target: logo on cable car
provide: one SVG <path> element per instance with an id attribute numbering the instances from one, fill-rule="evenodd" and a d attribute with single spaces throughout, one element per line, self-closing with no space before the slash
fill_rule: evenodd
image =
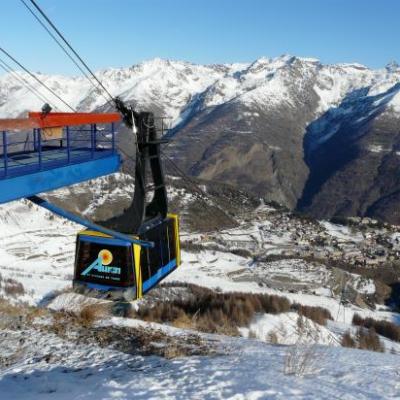
<path id="1" fill-rule="evenodd" d="M 81 274 L 81 275 L 85 276 L 94 270 L 95 271 L 103 273 L 115 274 L 120 275 L 121 273 L 121 268 L 117 267 L 111 266 L 110 265 L 113 260 L 113 255 L 108 249 L 104 249 L 99 252 L 98 257 L 95 261 L 86 268 Z"/>

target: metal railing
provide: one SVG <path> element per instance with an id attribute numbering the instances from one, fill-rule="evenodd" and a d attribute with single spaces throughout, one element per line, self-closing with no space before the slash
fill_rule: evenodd
<path id="1" fill-rule="evenodd" d="M 16 132 L 2 131 L 1 136 L 2 142 L 0 148 L 0 179 L 14 176 L 23 175 L 32 172 L 50 169 L 60 166 L 79 163 L 109 156 L 116 152 L 116 135 L 114 124 L 99 127 L 95 124 L 88 126 L 83 126 L 78 128 L 66 127 L 62 129 L 62 135 L 54 139 L 49 139 L 43 130 L 39 129 L 34 129 L 30 132 Z"/>

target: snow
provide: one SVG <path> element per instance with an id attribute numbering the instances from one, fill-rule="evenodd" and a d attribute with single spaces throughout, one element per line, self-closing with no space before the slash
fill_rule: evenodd
<path id="1" fill-rule="evenodd" d="M 243 336 L 247 337 L 251 335 L 256 338 L 270 343 L 272 337 L 280 344 L 291 345 L 300 344 L 314 344 L 316 343 L 328 345 L 339 346 L 341 340 L 329 330 L 323 326 L 321 326 L 304 317 L 300 319 L 297 313 L 292 312 L 278 315 L 267 314 L 259 315 L 256 320 L 252 322 L 248 328 L 241 328 L 240 330 Z"/>
<path id="2" fill-rule="evenodd" d="M 194 333 L 218 352 L 212 355 L 178 357 L 170 360 L 156 356 L 140 356 L 121 352 L 109 347 L 100 348 L 94 343 L 75 343 L 42 330 L 29 329 L 22 331 L 0 330 L 1 357 L 9 357 L 12 361 L 7 367 L 0 367 L 0 391 L 12 399 L 36 400 L 45 398 L 61 400 L 73 398 L 84 399 L 175 398 L 286 399 L 316 398 L 321 399 L 343 398 L 352 399 L 398 398 L 400 394 L 398 356 L 390 354 L 391 349 L 400 354 L 400 344 L 381 338 L 387 350 L 385 354 L 346 349 L 339 347 L 342 334 L 348 330 L 356 331 L 350 324 L 354 313 L 381 319 L 393 319 L 396 315 L 386 310 L 372 310 L 341 304 L 328 288 L 329 272 L 319 265 L 295 259 L 265 262 L 229 253 L 228 248 L 254 248 L 269 254 L 278 254 L 291 243 L 290 231 L 282 232 L 269 220 L 256 220 L 219 232 L 221 250 L 203 250 L 197 253 L 182 251 L 183 265 L 166 279 L 170 282 L 189 282 L 222 291 L 274 294 L 287 297 L 291 302 L 327 308 L 336 320 L 322 326 L 293 312 L 278 314 L 257 314 L 248 326 L 238 328 L 242 337 L 235 338 L 202 333 L 128 318 L 106 317 L 96 323 L 96 327 L 132 328 L 159 331 L 178 340 Z M 24 284 L 26 294 L 9 300 L 45 306 L 54 311 L 77 312 L 86 305 L 101 305 L 104 301 L 69 292 L 56 292 L 69 287 L 73 270 L 74 235 L 81 228 L 24 201 L 3 205 L 0 211 L 0 228 L 1 252 L 0 273 L 3 278 L 12 278 Z M 343 243 L 361 241 L 363 236 L 349 228 L 323 221 L 319 225 L 325 232 Z M 276 274 L 298 284 L 315 284 L 314 292 L 291 291 L 264 284 L 268 279 L 272 281 Z M 360 292 L 373 294 L 375 290 L 373 281 L 364 280 L 355 285 Z M 204 246 L 215 244 L 212 233 L 203 236 L 187 233 L 192 239 L 201 240 Z M 100 179 L 92 185 L 97 193 L 105 183 Z M 271 206 L 261 205 L 256 212 L 272 212 Z M 395 247 L 400 239 L 400 233 L 391 235 Z M 304 372 L 295 365 L 307 359 Z M 36 320 L 42 326 L 49 322 Z M 153 346 L 166 346 L 161 341 Z"/>
<path id="3" fill-rule="evenodd" d="M 353 241 L 358 242 L 364 239 L 361 233 L 352 231 L 350 227 L 334 224 L 327 221 L 321 221 L 320 224 L 326 229 L 329 234 L 337 238 L 338 239 L 346 241 Z"/>
<path id="4" fill-rule="evenodd" d="M 351 305 L 343 307 L 339 298 L 331 297 L 331 294 L 327 297 L 321 295 L 304 293 L 293 293 L 280 290 L 266 286 L 260 286 L 256 280 L 236 280 L 235 275 L 245 270 L 251 271 L 251 267 L 245 263 L 243 259 L 233 257 L 222 259 L 218 259 L 219 253 L 212 254 L 217 257 L 213 260 L 204 251 L 197 255 L 183 252 L 182 257 L 184 261 L 183 265 L 172 274 L 166 278 L 165 282 L 186 282 L 224 292 L 238 292 L 257 293 L 275 295 L 287 297 L 291 302 L 311 306 L 319 306 L 328 309 L 334 318 L 351 325 L 354 314 L 357 313 L 364 317 L 371 317 L 379 319 L 395 320 L 397 314 L 387 311 L 379 311 L 379 316 L 374 310 L 364 309 Z M 368 286 L 363 289 L 367 291 L 373 288 Z"/>
<path id="5" fill-rule="evenodd" d="M 395 113 L 400 113 L 400 93 L 397 93 L 393 98 L 390 103 L 390 104 L 393 108 L 393 111 L 397 112 Z"/>
<path id="6" fill-rule="evenodd" d="M 398 382 L 398 356 L 351 350 L 337 347 L 305 346 L 288 347 L 268 345 L 256 340 L 230 338 L 214 339 L 214 344 L 220 348 L 220 354 L 215 356 L 203 356 L 181 357 L 169 360 L 154 356 L 148 357 L 129 355 L 107 348 L 100 348 L 92 344 L 74 344 L 51 334 L 26 331 L 24 335 L 25 341 L 11 366 L 0 371 L 0 392 L 7 394 L 7 399 L 41 400 L 45 398 L 61 400 L 72 399 L 218 399 L 332 399 L 336 398 L 357 399 L 392 399 L 400 397 L 400 386 Z M 10 331 L 7 336 L 0 338 L 4 350 L 13 353 L 22 336 Z M 301 369 L 289 366 L 304 359 L 308 360 L 303 374 L 296 374 Z"/>
<path id="7" fill-rule="evenodd" d="M 369 151 L 375 153 L 382 153 L 380 152 L 388 151 L 384 149 L 382 145 L 370 145 L 368 148 Z"/>
<path id="8" fill-rule="evenodd" d="M 35 305 L 52 292 L 69 287 L 73 269 L 75 246 L 74 239 L 76 234 L 82 227 L 62 219 L 56 218 L 51 214 L 43 209 L 31 204 L 27 201 L 22 200 L 2 205 L 0 216 L 0 246 L 1 250 L 0 273 L 3 279 L 11 278 L 23 284 L 26 292 L 20 300 Z"/>
<path id="9" fill-rule="evenodd" d="M 383 93 L 400 81 L 400 71 L 394 71 L 388 74 L 387 70 L 371 70 L 364 66 L 352 64 L 348 65 L 340 64 L 329 66 L 324 66 L 318 75 L 314 89 L 320 98 L 318 113 L 322 114 L 332 107 L 338 106 L 343 99 L 357 89 L 365 88 L 369 88 L 368 95 L 372 96 Z M 394 100 L 389 104 L 393 104 Z"/>
<path id="10" fill-rule="evenodd" d="M 265 255 L 280 254 L 293 245 L 290 231 L 281 232 L 267 220 L 218 232 L 221 250 L 204 250 L 197 253 L 182 251 L 183 265 L 166 279 L 167 282 L 188 282 L 226 292 L 232 291 L 283 295 L 300 304 L 326 307 L 332 314 L 349 323 L 356 312 L 361 315 L 390 320 L 394 318 L 393 312 L 379 311 L 379 317 L 374 311 L 349 305 L 344 308 L 339 304 L 339 299 L 332 294 L 331 271 L 318 264 L 312 264 L 296 259 L 265 262 L 256 258 L 242 257 L 226 250 L 245 248 Z M 38 304 L 52 297 L 59 291 L 70 288 L 73 271 L 75 243 L 75 236 L 81 227 L 55 216 L 25 201 L 16 201 L 2 206 L 0 214 L 0 274 L 3 279 L 11 278 L 23 284 L 26 293 L 18 299 L 31 304 Z M 361 233 L 352 231 L 349 227 L 341 226 L 324 221 L 320 223 L 329 235 L 344 243 L 357 243 L 364 239 Z M 353 288 L 360 293 L 374 294 L 376 288 L 372 281 L 353 274 L 347 277 Z M 63 309 L 65 300 L 70 306 L 81 302 L 80 296 L 67 300 L 63 295 L 57 297 L 50 306 L 54 309 Z M 187 235 L 194 240 L 200 240 L 205 247 L 208 243 L 215 247 L 213 235 L 202 237 L 188 233 L 182 236 L 183 241 L 188 239 Z M 399 236 L 393 235 L 393 244 L 398 247 Z M 302 287 L 307 287 L 315 292 L 302 293 Z M 268 206 L 261 206 L 257 212 L 268 211 Z M 0 295 L 4 294 L 4 286 L 0 291 Z"/>
<path id="11" fill-rule="evenodd" d="M 109 68 L 95 73 L 111 94 L 120 96 L 124 101 L 137 105 L 139 109 L 154 107 L 164 116 L 170 118 L 171 128 L 185 121 L 194 109 L 205 109 L 232 102 L 237 102 L 262 109 L 268 109 L 284 104 L 293 106 L 296 102 L 296 91 L 311 84 L 320 100 L 314 115 L 319 116 L 329 109 L 338 105 L 348 95 L 355 90 L 362 88 L 369 88 L 369 95 L 376 95 L 386 91 L 400 80 L 400 68 L 388 68 L 373 70 L 358 64 L 342 64 L 324 65 L 316 59 L 284 55 L 276 58 L 262 57 L 250 63 L 202 65 L 179 61 L 156 59 L 146 61 L 128 68 Z M 75 77 L 41 74 L 40 78 L 59 95 L 75 108 L 85 111 L 92 111 L 106 104 L 106 99 L 97 93 L 84 77 Z M 42 103 L 22 86 L 9 74 L 2 74 L 0 78 L 0 98 L 5 100 L 0 108 L 0 116 L 5 117 L 17 116 L 29 110 L 41 109 Z M 49 98 L 49 102 L 65 112 L 66 106 L 39 87 L 37 82 L 25 73 L 19 73 L 41 93 Z M 394 112 L 400 112 L 400 95 L 396 95 L 389 104 Z"/>

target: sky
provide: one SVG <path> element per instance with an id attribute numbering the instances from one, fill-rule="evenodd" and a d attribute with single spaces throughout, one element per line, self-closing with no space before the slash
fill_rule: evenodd
<path id="1" fill-rule="evenodd" d="M 400 0 L 35 0 L 94 70 L 110 67 L 126 67 L 155 57 L 209 64 L 216 63 L 250 62 L 262 56 L 271 57 L 287 54 L 320 59 L 323 63 L 356 62 L 377 69 L 392 61 L 400 61 L 400 25 L 397 20 L 400 13 Z M 27 10 L 20 0 L 1 0 L 0 46 L 8 51 L 30 70 L 45 73 L 75 75 L 80 73 Z"/>

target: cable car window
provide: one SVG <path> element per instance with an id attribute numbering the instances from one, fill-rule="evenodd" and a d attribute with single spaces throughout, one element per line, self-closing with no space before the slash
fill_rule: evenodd
<path id="1" fill-rule="evenodd" d="M 80 239 L 79 241 L 76 265 L 76 279 L 98 283 L 112 285 L 131 285 L 134 281 L 134 272 L 131 246 L 116 246 L 94 243 Z"/>
<path id="2" fill-rule="evenodd" d="M 144 282 L 150 278 L 149 260 L 149 249 L 147 248 L 142 248 L 141 253 L 141 266 L 142 282 Z"/>

